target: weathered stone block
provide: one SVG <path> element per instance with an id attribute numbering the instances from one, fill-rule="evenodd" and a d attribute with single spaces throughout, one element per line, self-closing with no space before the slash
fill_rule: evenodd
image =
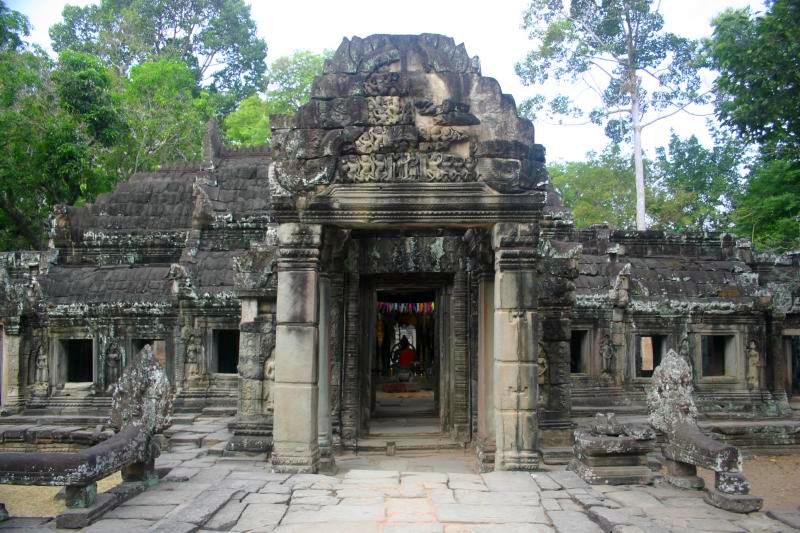
<path id="1" fill-rule="evenodd" d="M 310 270 L 302 271 L 280 271 L 277 295 L 277 306 L 276 319 L 279 324 L 288 323 L 316 323 L 318 319 L 318 293 L 317 289 L 318 277 L 318 272 Z M 280 334 L 275 341 L 280 343 Z"/>
<path id="2" fill-rule="evenodd" d="M 299 443 L 317 446 L 317 422 L 318 394 L 316 385 L 298 384 L 288 384 L 277 381 L 274 386 L 275 406 L 274 430 L 275 444 L 282 443 Z"/>
<path id="3" fill-rule="evenodd" d="M 738 494 L 727 494 L 714 489 L 708 491 L 704 497 L 704 501 L 714 506 L 727 511 L 738 513 L 749 513 L 757 511 L 761 509 L 763 505 L 763 498 L 748 495 Z"/>
<path id="4" fill-rule="evenodd" d="M 538 285 L 538 277 L 534 271 L 528 270 L 523 271 L 497 272 L 495 278 L 495 308 L 499 310 L 502 309 L 532 309 L 537 307 L 538 301 L 538 294 L 536 288 Z"/>
<path id="5" fill-rule="evenodd" d="M 316 384 L 318 379 L 318 364 L 315 357 L 318 346 L 318 329 L 316 325 L 289 324 L 279 324 L 276 328 L 276 380 L 282 383 L 301 383 Z"/>
<path id="6" fill-rule="evenodd" d="M 495 335 L 494 344 L 494 357 L 495 361 L 516 362 L 525 362 L 530 363 L 535 362 L 538 354 L 538 346 L 535 342 L 536 323 L 539 319 L 535 312 L 496 310 L 494 318 Z"/>
<path id="7" fill-rule="evenodd" d="M 502 410 L 510 410 L 515 409 L 532 410 L 536 408 L 538 402 L 536 381 L 537 367 L 536 363 L 495 363 L 495 377 L 494 391 L 496 407 Z"/>

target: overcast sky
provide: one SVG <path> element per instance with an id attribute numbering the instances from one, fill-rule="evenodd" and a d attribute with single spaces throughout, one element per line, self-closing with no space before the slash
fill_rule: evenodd
<path id="1" fill-rule="evenodd" d="M 469 54 L 480 56 L 483 74 L 498 79 L 504 91 L 513 95 L 518 102 L 535 93 L 534 89 L 522 85 L 514 72 L 514 66 L 531 47 L 521 26 L 521 14 L 528 4 L 526 0 L 253 0 L 249 2 L 260 34 L 269 45 L 268 62 L 299 49 L 318 51 L 336 48 L 344 36 L 365 36 L 375 33 L 411 34 L 429 32 L 446 34 L 465 44 Z M 751 6 L 755 10 L 761 10 L 764 4 L 759 0 L 662 0 L 662 9 L 665 15 L 667 29 L 688 37 L 702 37 L 710 34 L 710 22 L 714 15 L 729 7 Z M 587 150 L 600 150 L 607 142 L 600 128 L 592 126 L 560 126 L 539 121 L 536 125 L 536 140 L 546 146 L 549 160 L 583 159 Z M 7 0 L 8 6 L 27 15 L 33 27 L 31 40 L 49 48 L 48 28 L 61 19 L 61 12 L 65 3 L 88 4 L 90 0 Z M 705 119 L 680 114 L 645 131 L 644 143 L 648 151 L 667 142 L 671 127 L 684 136 L 695 134 L 705 140 Z"/>

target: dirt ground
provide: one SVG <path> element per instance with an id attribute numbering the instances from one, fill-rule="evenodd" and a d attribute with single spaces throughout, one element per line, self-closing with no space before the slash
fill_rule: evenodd
<path id="1" fill-rule="evenodd" d="M 789 456 L 773 456 L 745 457 L 744 462 L 744 472 L 751 486 L 751 494 L 763 497 L 764 503 L 763 510 L 796 507 L 800 506 L 800 456 L 791 455 Z M 714 475 L 712 471 L 699 469 L 698 473 L 705 481 L 707 487 L 714 487 Z"/>
<path id="2" fill-rule="evenodd" d="M 64 497 L 56 498 L 62 487 L 36 486 L 22 486 L 0 485 L 0 502 L 4 503 L 9 514 L 16 517 L 53 517 L 65 509 Z M 104 492 L 108 490 L 122 482 L 121 474 L 117 473 L 98 481 L 98 492 Z"/>

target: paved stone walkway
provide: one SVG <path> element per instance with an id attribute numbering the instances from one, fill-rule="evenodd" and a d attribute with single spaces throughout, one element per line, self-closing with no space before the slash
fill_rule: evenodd
<path id="1" fill-rule="evenodd" d="M 668 486 L 590 487 L 570 471 L 558 470 L 531 474 L 519 472 L 466 473 L 471 463 L 463 450 L 444 452 L 440 461 L 430 452 L 397 456 L 350 454 L 339 457 L 340 473 L 336 476 L 300 474 L 292 475 L 271 473 L 264 457 L 225 457 L 221 455 L 227 435 L 224 419 L 200 419 L 172 428 L 172 449 L 157 460 L 157 467 L 171 470 L 160 483 L 113 510 L 84 531 L 110 533 L 147 531 L 182 532 L 209 531 L 239 531 L 340 533 L 517 533 L 526 532 L 591 533 L 607 531 L 626 533 L 689 531 L 742 532 L 783 532 L 798 531 L 761 513 L 742 515 L 726 512 L 703 503 L 701 491 L 681 491 Z M 53 531 L 52 519 L 13 519 L 0 525 L 0 530 Z M 405 468 L 425 470 L 421 472 L 400 471 Z"/>
<path id="2" fill-rule="evenodd" d="M 303 474 L 291 475 L 269 473 L 262 461 L 205 457 L 189 461 L 193 466 L 180 467 L 161 484 L 132 499 L 86 530 L 91 532 L 152 531 L 189 532 L 197 530 L 354 533 L 559 532 L 588 532 L 617 531 L 621 533 L 683 531 L 793 531 L 788 527 L 759 513 L 746 516 L 726 512 L 704 504 L 701 492 L 680 491 L 666 487 L 591 488 L 571 472 L 561 471 L 543 473 L 497 472 L 480 475 L 361 470 L 351 470 L 342 477 Z"/>

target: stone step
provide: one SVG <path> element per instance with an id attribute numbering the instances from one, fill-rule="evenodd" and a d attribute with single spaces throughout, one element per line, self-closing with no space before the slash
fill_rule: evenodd
<path id="1" fill-rule="evenodd" d="M 463 449 L 464 445 L 440 434 L 436 435 L 421 434 L 423 435 L 406 435 L 390 437 L 376 437 L 372 435 L 358 440 L 358 450 L 366 452 L 385 452 L 387 448 L 387 442 L 395 442 L 395 451 L 402 451 L 429 450 L 456 450 Z"/>
<path id="2" fill-rule="evenodd" d="M 548 448 L 543 448 L 540 450 L 542 454 L 542 463 L 549 465 L 567 465 L 574 457 L 574 451 L 572 447 L 552 447 Z"/>
<path id="3" fill-rule="evenodd" d="M 235 405 L 229 406 L 224 405 L 220 406 L 216 404 L 215 406 L 207 407 L 203 408 L 202 412 L 202 416 L 211 417 L 224 417 L 235 416 L 237 412 L 237 408 Z"/>
<path id="4" fill-rule="evenodd" d="M 201 447 L 204 435 L 202 434 L 185 432 L 176 433 L 169 437 L 170 446 L 190 445 L 199 448 Z"/>
<path id="5" fill-rule="evenodd" d="M 197 413 L 178 413 L 172 415 L 172 425 L 189 425 L 193 423 L 195 419 L 199 416 Z"/>

